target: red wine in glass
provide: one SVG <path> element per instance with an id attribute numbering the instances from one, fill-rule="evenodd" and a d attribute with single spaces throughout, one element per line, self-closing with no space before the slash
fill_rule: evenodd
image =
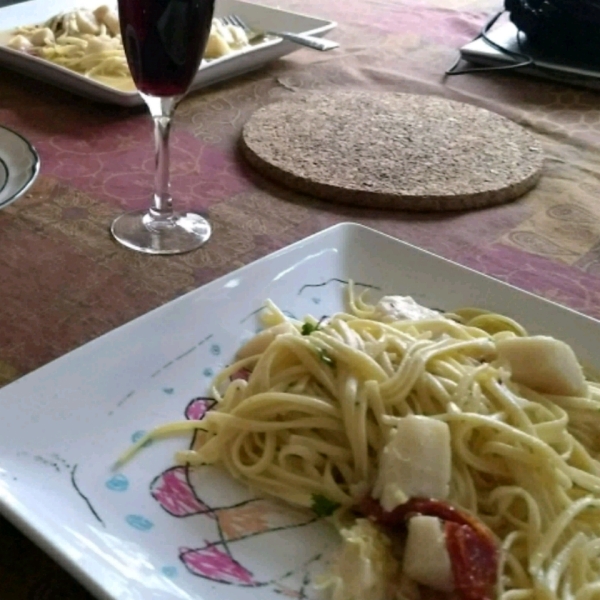
<path id="1" fill-rule="evenodd" d="M 129 66 L 136 86 L 140 92 L 156 96 L 175 96 L 184 94 L 191 83 L 198 69 L 209 35 L 215 0 L 119 0 L 119 13 L 122 37 Z"/>
<path id="2" fill-rule="evenodd" d="M 148 107 L 154 122 L 156 146 L 156 170 L 153 206 L 148 210 L 130 212 L 117 217 L 110 228 L 113 235 L 119 242 L 130 248 L 153 254 L 175 254 L 195 249 L 207 241 L 211 233 L 210 225 L 202 216 L 191 213 L 177 213 L 173 211 L 169 180 L 169 136 L 174 108 L 188 90 L 199 68 L 210 32 L 215 0 L 118 0 L 120 26 L 125 52 L 134 83 Z"/>

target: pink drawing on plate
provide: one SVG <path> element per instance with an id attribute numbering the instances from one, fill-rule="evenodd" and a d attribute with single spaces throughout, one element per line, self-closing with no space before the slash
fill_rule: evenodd
<path id="1" fill-rule="evenodd" d="M 276 501 L 253 497 L 229 477 L 213 467 L 200 467 L 176 466 L 163 471 L 150 484 L 150 494 L 166 512 L 176 518 L 209 519 L 212 523 L 215 539 L 205 539 L 203 544 L 193 548 L 181 546 L 177 555 L 189 572 L 196 576 L 223 584 L 245 587 L 271 586 L 278 595 L 301 599 L 307 597 L 303 591 L 306 580 L 298 590 L 290 581 L 284 584 L 283 580 L 298 572 L 307 572 L 309 566 L 320 558 L 311 549 L 312 544 L 294 544 L 285 531 L 300 529 L 318 521 L 311 511 L 290 508 Z M 213 398 L 194 398 L 185 408 L 185 417 L 190 420 L 201 420 L 217 404 Z M 273 578 L 273 560 L 279 565 L 279 575 Z M 223 498 L 231 499 L 230 503 L 223 505 Z"/>

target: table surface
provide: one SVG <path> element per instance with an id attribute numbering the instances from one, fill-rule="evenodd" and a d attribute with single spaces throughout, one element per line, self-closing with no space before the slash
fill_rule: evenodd
<path id="1" fill-rule="evenodd" d="M 153 153 L 150 121 L 144 110 L 97 104 L 5 70 L 0 70 L 0 123 L 23 133 L 38 149 L 42 163 L 40 175 L 28 193 L 0 213 L 0 385 L 16 379 L 96 337 L 204 283 L 304 237 L 341 221 L 357 221 L 587 314 L 600 318 L 600 98 L 597 92 L 507 73 L 487 73 L 444 78 L 443 74 L 456 57 L 456 48 L 475 36 L 489 14 L 499 8 L 499 2 L 481 0 L 279 0 L 278 6 L 336 20 L 340 26 L 329 36 L 341 42 L 340 50 L 322 54 L 303 49 L 260 71 L 189 95 L 178 108 L 172 140 L 172 187 L 181 204 L 207 214 L 215 230 L 207 246 L 190 254 L 166 258 L 142 255 L 118 246 L 109 235 L 110 221 L 125 209 L 146 207 L 152 186 Z M 242 125 L 255 109 L 306 90 L 325 91 L 336 88 L 432 94 L 485 107 L 513 119 L 540 137 L 547 158 L 543 176 L 536 188 L 514 203 L 480 211 L 432 215 L 367 210 L 331 204 L 291 192 L 254 174 L 239 157 L 237 144 Z M 76 582 L 7 522 L 0 518 L 0 597 L 4 600 L 90 599 Z"/>

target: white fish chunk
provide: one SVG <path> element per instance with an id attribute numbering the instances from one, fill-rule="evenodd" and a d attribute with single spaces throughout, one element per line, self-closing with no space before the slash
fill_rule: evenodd
<path id="1" fill-rule="evenodd" d="M 446 423 L 429 417 L 412 415 L 400 419 L 381 455 L 377 477 L 372 494 L 379 500 L 383 509 L 389 512 L 412 497 L 421 497 L 437 499 L 444 499 L 448 497 L 451 472 L 451 457 L 450 430 Z"/>
<path id="2" fill-rule="evenodd" d="M 508 365 L 512 380 L 527 386 L 536 391 L 549 394 L 577 396 L 586 394 L 587 384 L 581 367 L 573 350 L 568 344 L 547 336 L 533 336 L 529 337 L 513 337 L 498 340 L 496 344 L 499 360 Z"/>
<path id="3" fill-rule="evenodd" d="M 424 319 L 439 318 L 440 314 L 439 312 L 420 305 L 412 297 L 394 296 L 383 296 L 375 306 L 375 312 L 374 317 L 385 322 L 390 322 L 402 320 L 411 320 L 415 321 Z"/>
<path id="4" fill-rule="evenodd" d="M 406 576 L 421 584 L 443 592 L 451 592 L 454 588 L 454 582 L 450 557 L 447 550 L 445 536 L 442 521 L 436 517 L 430 516 L 415 516 L 408 521 L 408 533 L 403 560 L 403 571 Z"/>

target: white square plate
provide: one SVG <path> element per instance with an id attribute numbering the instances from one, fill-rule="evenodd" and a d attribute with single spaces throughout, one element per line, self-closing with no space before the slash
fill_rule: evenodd
<path id="1" fill-rule="evenodd" d="M 322 553 L 336 544 L 338 535 L 322 522 L 315 522 L 312 515 L 258 500 L 219 471 L 204 468 L 190 475 L 173 467 L 173 453 L 189 445 L 189 436 L 154 441 L 118 473 L 110 471 L 115 458 L 142 432 L 170 421 L 199 417 L 208 404 L 200 399 L 207 391 L 212 375 L 230 361 L 241 341 L 257 329 L 256 313 L 268 297 L 296 316 L 329 314 L 343 307 L 344 281 L 350 279 L 386 292 L 412 296 L 425 305 L 447 309 L 463 306 L 479 306 L 506 313 L 523 323 L 532 333 L 545 332 L 570 342 L 583 360 L 593 362 L 600 354 L 600 323 L 360 225 L 341 224 L 301 241 L 208 284 L 141 317 L 89 343 L 0 390 L 0 511 L 99 597 L 110 600 L 251 600 L 287 597 L 315 598 L 309 582 L 323 568 Z"/>
<path id="2" fill-rule="evenodd" d="M 89 78 L 53 63 L 7 47 L 15 27 L 41 23 L 61 12 L 78 8 L 95 8 L 103 4 L 102 0 L 27 0 L 0 9 L 0 65 L 77 94 L 97 101 L 125 106 L 143 105 L 142 97 L 135 91 L 124 91 Z M 271 38 L 230 55 L 203 62 L 191 87 L 193 91 L 259 68 L 300 48 L 298 45 L 276 38 Z M 322 36 L 337 25 L 332 21 L 277 9 L 239 0 L 216 0 L 215 16 L 237 14 L 253 27 L 265 30 L 286 31 Z"/>

